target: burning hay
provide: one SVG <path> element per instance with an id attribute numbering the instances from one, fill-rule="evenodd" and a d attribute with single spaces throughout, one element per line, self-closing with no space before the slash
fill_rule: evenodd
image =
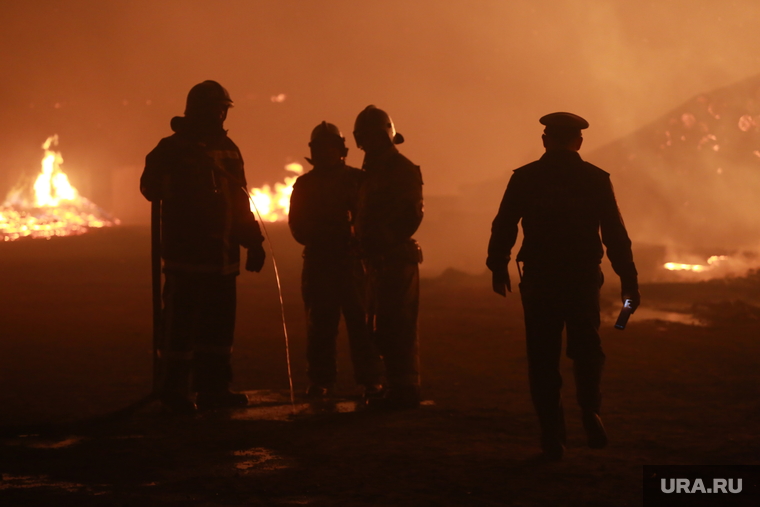
<path id="1" fill-rule="evenodd" d="M 41 171 L 32 185 L 20 185 L 10 191 L 0 209 L 0 238 L 4 241 L 13 241 L 24 237 L 45 238 L 85 234 L 90 228 L 101 228 L 120 224 L 118 220 L 84 197 L 71 185 L 66 174 L 61 169 L 63 159 L 60 152 L 55 149 L 58 144 L 58 135 L 48 137 L 42 146 L 44 154 L 41 164 Z"/>

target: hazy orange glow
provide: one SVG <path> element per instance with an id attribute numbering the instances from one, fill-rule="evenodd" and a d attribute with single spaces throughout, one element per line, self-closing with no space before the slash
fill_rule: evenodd
<path id="1" fill-rule="evenodd" d="M 578 2 L 574 0 L 449 2 L 387 0 L 383 2 L 306 2 L 229 0 L 222 9 L 208 1 L 188 0 L 177 2 L 55 2 L 12 2 L 0 20 L 0 41 L 11 50 L 0 53 L 0 63 L 8 76 L 0 96 L 0 195 L 5 196 L 22 174 L 37 173 L 39 141 L 56 131 L 66 141 L 68 175 L 80 192 L 131 225 L 149 225 L 149 206 L 137 188 L 145 156 L 161 138 L 171 135 L 170 118 L 183 114 L 187 91 L 202 80 L 215 79 L 228 88 L 235 105 L 224 125 L 247 161 L 249 189 L 267 222 L 286 220 L 291 173 L 281 171 L 285 160 L 302 161 L 311 129 L 325 119 L 349 134 L 359 111 L 371 103 L 388 110 L 406 141 L 399 150 L 422 168 L 426 215 L 417 236 L 427 255 L 421 268 L 429 276 L 451 267 L 475 274 L 482 272 L 490 228 L 512 170 L 539 158 L 543 152 L 539 117 L 553 111 L 570 111 L 585 117 L 592 126 L 584 133 L 583 158 L 609 172 L 645 280 L 650 276 L 705 278 L 760 266 L 760 89 L 760 57 L 749 49 L 760 45 L 760 5 L 756 2 L 644 2 L 625 0 Z M 361 168 L 363 153 L 347 134 L 347 164 Z M 720 253 L 731 257 L 710 270 L 707 256 Z M 3 212 L 4 224 L 19 209 Z"/>
<path id="2" fill-rule="evenodd" d="M 44 155 L 41 164 L 41 171 L 32 185 L 20 185 L 9 192 L 0 210 L 0 237 L 5 241 L 12 241 L 23 237 L 44 238 L 83 234 L 90 228 L 100 228 L 119 224 L 119 220 L 109 216 L 96 205 L 81 195 L 70 183 L 67 176 L 61 169 L 63 159 L 60 152 L 55 149 L 58 143 L 58 136 L 54 135 L 48 138 L 43 144 Z"/>
<path id="3" fill-rule="evenodd" d="M 283 183 L 279 182 L 275 183 L 273 191 L 268 184 L 260 188 L 254 188 L 250 190 L 250 194 L 252 201 L 251 210 L 260 213 L 262 220 L 270 222 L 287 221 L 290 205 L 290 199 L 296 179 L 304 170 L 302 165 L 298 163 L 290 163 L 285 166 L 286 170 L 295 174 L 295 176 L 286 176 Z"/>

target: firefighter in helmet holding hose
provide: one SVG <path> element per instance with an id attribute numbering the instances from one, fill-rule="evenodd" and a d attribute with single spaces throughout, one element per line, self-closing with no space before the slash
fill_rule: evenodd
<path id="1" fill-rule="evenodd" d="M 244 406 L 248 401 L 245 394 L 231 391 L 229 387 L 232 379 L 231 357 L 236 313 L 236 278 L 240 270 L 240 245 L 248 250 L 246 270 L 258 272 L 263 268 L 265 257 L 259 225 L 250 210 L 242 158 L 239 150 L 222 126 L 233 103 L 228 93 L 218 82 L 208 80 L 194 86 L 189 92 L 184 116 L 172 118 L 171 125 L 174 135 L 163 139 L 146 158 L 146 164 L 140 183 L 140 191 L 150 202 L 161 202 L 161 248 L 165 277 L 163 292 L 163 335 L 158 350 L 162 365 L 162 377 L 157 393 L 165 408 L 177 413 L 191 414 L 198 410 Z M 194 402 L 191 395 L 198 393 Z"/>

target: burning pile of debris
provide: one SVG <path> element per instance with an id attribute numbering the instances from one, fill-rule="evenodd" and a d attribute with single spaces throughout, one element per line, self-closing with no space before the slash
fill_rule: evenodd
<path id="1" fill-rule="evenodd" d="M 720 256 L 712 256 L 708 258 L 706 265 L 700 264 L 683 264 L 671 262 L 665 263 L 664 267 L 669 270 L 674 271 L 682 271 L 701 272 L 709 270 L 718 265 L 722 261 L 726 261 L 727 257 L 722 255 Z"/>
<path id="2" fill-rule="evenodd" d="M 80 194 L 70 183 L 67 176 L 61 169 L 63 159 L 60 152 L 56 150 L 59 136 L 55 135 L 48 138 L 42 146 L 44 152 L 41 171 L 33 183 L 22 184 L 11 190 L 0 208 L 0 238 L 4 241 L 13 241 L 24 237 L 39 238 L 50 238 L 54 236 L 66 236 L 83 234 L 92 228 L 99 228 L 118 225 L 119 221 Z"/>
<path id="3" fill-rule="evenodd" d="M 760 75 L 735 84 L 696 96 L 649 125 L 588 155 L 587 160 L 611 171 L 619 202 L 634 242 L 666 245 L 668 253 L 663 268 L 684 276 L 701 279 L 730 275 L 741 275 L 760 264 L 760 207 L 756 205 L 760 190 Z"/>
<path id="4" fill-rule="evenodd" d="M 666 262 L 662 267 L 672 275 L 663 279 L 679 281 L 702 280 L 730 277 L 741 277 L 756 269 L 760 264 L 760 256 L 757 251 L 749 250 L 731 252 L 731 255 L 713 255 L 704 260 L 704 258 L 693 254 L 667 254 L 665 258 L 677 258 L 685 262 Z"/>
<path id="5" fill-rule="evenodd" d="M 304 170 L 302 165 L 296 162 L 285 165 L 285 170 L 296 175 L 292 176 L 286 176 L 283 183 L 279 182 L 274 184 L 274 190 L 268 184 L 260 188 L 254 188 L 249 191 L 252 201 L 251 210 L 255 213 L 260 213 L 262 220 L 269 222 L 287 221 L 290 207 L 290 198 L 297 177 L 302 174 Z"/>
<path id="6" fill-rule="evenodd" d="M 619 204 L 632 240 L 640 274 L 645 281 L 703 280 L 728 276 L 743 276 L 748 270 L 760 267 L 760 207 L 757 203 L 760 192 L 760 79 L 759 75 L 730 86 L 701 94 L 633 133 L 591 152 L 580 151 L 584 159 L 610 172 Z M 506 167 L 499 177 L 462 187 L 456 196 L 426 196 L 426 216 L 419 238 L 429 251 L 425 267 L 453 267 L 475 273 L 483 269 L 484 249 L 489 237 L 490 226 L 513 168 Z M 482 245 L 476 248 L 453 250 L 450 239 L 453 234 L 461 245 Z M 593 125 L 587 136 L 595 136 Z"/>

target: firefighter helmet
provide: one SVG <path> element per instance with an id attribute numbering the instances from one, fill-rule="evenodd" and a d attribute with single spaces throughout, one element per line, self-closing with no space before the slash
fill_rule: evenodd
<path id="1" fill-rule="evenodd" d="M 333 124 L 324 121 L 312 130 L 310 141 L 310 145 L 314 143 L 325 142 L 335 142 L 344 143 L 345 139 L 337 126 Z"/>
<path id="2" fill-rule="evenodd" d="M 188 94 L 186 104 L 185 115 L 192 114 L 199 111 L 204 111 L 221 106 L 226 107 L 232 107 L 233 103 L 228 92 L 222 85 L 215 81 L 211 80 L 207 80 L 192 87 Z"/>
<path id="3" fill-rule="evenodd" d="M 309 146 L 312 148 L 312 153 L 314 153 L 314 149 L 322 146 L 331 144 L 339 147 L 343 157 L 347 157 L 348 149 L 345 144 L 345 139 L 338 127 L 336 125 L 323 121 L 312 130 Z"/>
<path id="4" fill-rule="evenodd" d="M 386 134 L 393 144 L 400 144 L 404 142 L 403 136 L 396 132 L 394 124 L 389 114 L 373 105 L 369 105 L 357 116 L 354 128 L 354 135 L 357 140 L 357 144 L 361 145 L 361 139 L 367 135 L 372 135 L 382 132 Z"/>

